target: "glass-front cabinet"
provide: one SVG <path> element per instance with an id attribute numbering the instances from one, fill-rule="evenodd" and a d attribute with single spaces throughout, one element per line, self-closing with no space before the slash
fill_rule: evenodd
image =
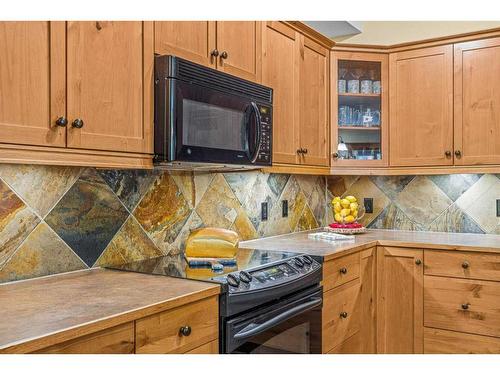
<path id="1" fill-rule="evenodd" d="M 388 86 L 388 58 L 387 54 L 338 51 L 333 51 L 331 60 L 332 108 L 332 132 L 331 149 L 333 167 L 363 167 L 367 166 L 378 167 L 388 166 L 387 146 L 388 142 L 388 99 L 387 94 Z"/>

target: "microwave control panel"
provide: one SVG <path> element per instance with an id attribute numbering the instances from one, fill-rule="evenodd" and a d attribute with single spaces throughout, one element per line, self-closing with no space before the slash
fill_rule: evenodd
<path id="1" fill-rule="evenodd" d="M 258 162 L 266 163 L 266 164 L 271 162 L 272 135 L 272 109 L 270 106 L 258 105 L 260 113 L 261 121 L 261 135 L 260 150 L 257 159 Z"/>

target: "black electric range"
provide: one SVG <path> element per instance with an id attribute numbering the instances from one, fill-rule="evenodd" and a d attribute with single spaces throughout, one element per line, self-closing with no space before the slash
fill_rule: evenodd
<path id="1" fill-rule="evenodd" d="M 322 304 L 322 290 L 320 285 L 322 268 L 320 263 L 308 255 L 292 252 L 249 249 L 238 249 L 236 260 L 236 264 L 220 267 L 214 267 L 210 264 L 200 264 L 196 266 L 190 266 L 182 254 L 164 256 L 108 268 L 217 283 L 222 287 L 219 299 L 220 327 L 221 331 L 220 348 L 221 353 L 307 353 L 320 351 L 320 334 L 316 331 L 311 333 L 312 328 L 317 328 L 319 316 L 318 312 Z M 297 346 L 297 341 L 291 347 L 290 340 L 286 340 L 287 335 L 300 338 L 301 344 Z"/>

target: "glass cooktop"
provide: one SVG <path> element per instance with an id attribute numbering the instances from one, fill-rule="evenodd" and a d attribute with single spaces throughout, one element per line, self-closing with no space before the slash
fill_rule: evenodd
<path id="1" fill-rule="evenodd" d="M 236 264 L 228 265 L 219 270 L 213 268 L 210 264 L 190 266 L 182 254 L 163 256 L 116 266 L 106 267 L 112 269 L 158 275 L 206 281 L 219 282 L 213 278 L 225 275 L 232 272 L 251 269 L 298 255 L 299 253 L 284 251 L 274 251 L 251 249 L 238 249 L 236 260 Z"/>

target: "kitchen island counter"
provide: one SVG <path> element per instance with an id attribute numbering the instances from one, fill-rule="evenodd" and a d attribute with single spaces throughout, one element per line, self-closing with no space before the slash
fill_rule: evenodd
<path id="1" fill-rule="evenodd" d="M 46 347 L 132 321 L 153 314 L 219 294 L 221 288 L 215 284 L 161 276 L 101 269 L 81 271 L 0 285 L 0 306 L 2 306 L 2 318 L 0 322 L 0 353 L 20 353 L 33 352 Z"/>

